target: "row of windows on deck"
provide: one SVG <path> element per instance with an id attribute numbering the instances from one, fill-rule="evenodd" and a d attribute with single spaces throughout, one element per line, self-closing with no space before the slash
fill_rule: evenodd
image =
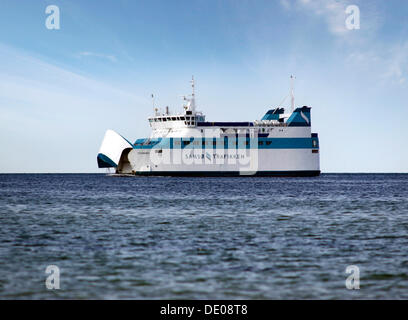
<path id="1" fill-rule="evenodd" d="M 164 118 L 166 117 L 161 118 L 157 118 L 149 119 L 150 124 L 150 126 L 152 122 L 157 122 L 176 121 L 184 121 L 184 124 L 190 126 L 196 126 L 195 117 L 188 117 L 180 116 L 178 117 L 170 117 Z M 201 118 L 197 117 L 197 121 L 200 121 L 200 119 Z M 188 121 L 185 121 L 186 120 Z"/>
<path id="2" fill-rule="evenodd" d="M 157 122 L 176 121 L 190 121 L 194 122 L 195 120 L 199 121 L 203 121 L 204 118 L 199 116 L 195 117 L 196 116 L 169 116 L 167 117 L 150 118 L 149 121 L 150 122 Z"/>
<path id="3" fill-rule="evenodd" d="M 220 140 L 216 141 L 202 141 L 198 140 L 188 141 L 174 140 L 173 143 L 174 146 L 186 146 L 192 144 L 190 145 L 201 146 L 199 145 L 205 146 L 209 146 L 214 145 L 212 146 L 223 145 L 228 146 L 228 145 L 232 146 L 236 146 L 237 144 L 237 140 L 233 140 L 229 141 L 225 137 L 224 141 Z M 263 141 L 259 140 L 257 145 L 271 145 L 272 141 L 270 140 Z M 135 145 L 149 145 L 154 144 L 156 143 L 150 142 L 146 143 L 135 143 Z M 246 140 L 242 142 L 247 146 L 249 145 L 249 140 Z"/>
<path id="4" fill-rule="evenodd" d="M 200 141 L 174 141 L 174 145 L 179 146 L 182 144 L 184 146 L 186 146 L 190 144 L 199 146 L 200 145 Z M 222 141 L 216 142 L 218 141 L 202 141 L 201 144 L 203 146 L 207 146 L 211 145 L 215 146 L 218 145 L 222 145 Z M 230 145 L 235 146 L 237 145 L 237 141 L 232 141 L 228 142 L 227 140 L 224 140 L 224 145 Z M 271 141 L 265 141 L 265 145 L 269 145 L 273 142 Z M 264 141 L 258 141 L 258 145 L 264 145 Z M 249 146 L 249 142 L 247 139 L 245 142 L 245 145 Z"/>

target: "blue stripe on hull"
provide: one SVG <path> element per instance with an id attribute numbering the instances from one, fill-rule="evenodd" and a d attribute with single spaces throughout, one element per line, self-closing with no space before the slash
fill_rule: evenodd
<path id="1" fill-rule="evenodd" d="M 201 138 L 196 139 L 190 138 L 165 138 L 158 140 L 151 140 L 148 144 L 143 144 L 142 139 L 136 141 L 133 149 L 150 149 L 154 148 L 163 149 L 183 149 L 187 148 L 192 149 L 205 149 L 209 150 L 216 149 L 301 149 L 318 148 L 318 138 L 264 138 L 262 137 L 257 140 L 253 139 L 246 139 L 238 140 L 237 145 L 231 144 L 225 139 L 216 139 L 210 138 L 202 140 Z M 206 145 L 203 145 L 203 141 L 205 141 Z M 312 141 L 316 141 L 314 146 Z"/>
<path id="2" fill-rule="evenodd" d="M 149 176 L 163 176 L 186 177 L 257 177 L 261 176 L 284 177 L 305 177 L 320 176 L 320 170 L 300 170 L 298 171 L 258 171 L 250 175 L 242 174 L 238 171 L 167 171 L 135 172 L 134 175 Z"/>

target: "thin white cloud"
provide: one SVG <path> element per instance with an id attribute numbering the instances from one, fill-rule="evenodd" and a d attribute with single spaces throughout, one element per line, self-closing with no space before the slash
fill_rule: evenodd
<path id="1" fill-rule="evenodd" d="M 87 99 L 95 100 L 101 97 L 103 101 L 107 101 L 107 97 L 111 97 L 113 101 L 119 97 L 125 101 L 145 103 L 145 99 L 123 90 L 109 83 L 106 83 L 81 73 L 72 71 L 57 65 L 47 62 L 43 59 L 31 55 L 31 54 L 0 43 L 0 58 L 4 63 L 0 68 L 0 84 L 4 90 L 1 90 L 0 97 L 5 97 L 23 99 L 27 101 L 36 101 L 37 97 L 41 101 L 46 101 L 46 94 L 51 95 L 58 94 L 60 98 Z M 7 89 L 15 88 L 16 91 Z"/>
<path id="2" fill-rule="evenodd" d="M 282 7 L 288 10 L 291 8 L 291 4 L 290 0 L 280 0 L 280 3 Z"/>
<path id="3" fill-rule="evenodd" d="M 137 95 L 136 90 L 122 89 L 118 83 L 101 81 L 90 76 L 61 67 L 35 55 L 0 43 L 0 58 L 3 62 L 0 66 L 0 142 L 7 154 L 0 161 L 0 172 L 61 172 L 88 171 L 95 167 L 95 155 L 103 133 L 108 127 L 120 128 L 126 136 L 126 128 L 133 128 L 134 118 L 129 116 L 137 108 L 140 114 L 145 115 L 148 110 L 142 107 L 151 104 L 147 99 Z M 27 152 L 35 159 L 41 159 L 40 163 L 27 163 L 25 156 Z M 67 161 L 63 155 L 72 155 L 75 154 L 75 161 Z"/>
<path id="4" fill-rule="evenodd" d="M 408 82 L 408 41 L 402 43 L 393 45 L 389 48 L 385 48 L 381 49 L 377 48 L 367 48 L 354 51 L 349 54 L 345 60 L 346 63 L 356 68 L 363 69 L 374 74 L 376 78 L 384 83 L 390 83 L 400 85 L 405 87 Z"/>
<path id="5" fill-rule="evenodd" d="M 408 79 L 408 41 L 401 44 L 396 45 L 389 50 L 389 54 L 387 55 L 386 66 L 386 71 L 382 74 L 383 78 L 392 80 L 400 84 L 405 86 Z"/>
<path id="6" fill-rule="evenodd" d="M 350 4 L 348 1 L 330 0 L 297 0 L 297 5 L 304 9 L 308 10 L 319 16 L 324 19 L 328 27 L 329 32 L 335 35 L 341 36 L 345 34 L 349 31 L 345 26 L 345 22 L 346 16 L 345 11 L 346 7 Z"/>
<path id="7" fill-rule="evenodd" d="M 116 61 L 117 63 L 117 58 L 113 55 L 104 54 L 92 52 L 86 51 L 82 52 L 80 52 L 79 55 L 81 57 L 95 57 L 109 60 L 110 61 L 115 63 Z"/>
<path id="8" fill-rule="evenodd" d="M 343 50 L 348 53 L 345 59 L 345 63 L 364 68 L 368 71 L 375 72 L 378 79 L 383 81 L 405 86 L 408 82 L 408 42 L 398 43 L 383 43 L 377 39 L 377 32 L 382 25 L 383 19 L 375 4 L 366 2 L 364 5 L 360 4 L 360 0 L 280 0 L 281 6 L 287 10 L 295 10 L 310 13 L 317 18 L 324 20 L 327 26 L 327 30 L 341 41 L 339 45 L 343 46 Z M 361 30 L 348 30 L 345 25 L 347 15 L 345 11 L 348 5 L 356 5 L 360 7 L 360 20 Z"/>
<path id="9" fill-rule="evenodd" d="M 348 30 L 345 25 L 346 17 L 347 19 L 346 8 L 350 5 L 356 5 L 360 8 L 360 0 L 281 0 L 280 3 L 283 8 L 287 10 L 291 9 L 312 14 L 325 22 L 327 26 L 327 30 L 332 34 L 336 36 L 342 37 L 356 31 L 354 30 Z M 372 32 L 378 29 L 379 25 L 381 25 L 381 19 L 375 8 L 375 4 L 365 2 L 363 11 L 360 12 L 361 28 L 360 32 L 367 36 L 367 32 Z"/>

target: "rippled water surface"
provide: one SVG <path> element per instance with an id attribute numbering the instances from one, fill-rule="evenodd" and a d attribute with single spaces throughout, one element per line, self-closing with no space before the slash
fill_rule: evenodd
<path id="1" fill-rule="evenodd" d="M 317 299 L 408 298 L 408 174 L 324 174 L 316 178 L 209 178 L 115 177 L 96 174 L 27 174 L 15 175 L 0 175 L 0 298 L 5 299 L 186 299 Z M 347 265 L 357 265 L 360 269 L 360 290 L 348 290 L 345 286 Z M 48 290 L 45 285 L 47 265 L 57 265 L 60 269 L 60 290 Z"/>

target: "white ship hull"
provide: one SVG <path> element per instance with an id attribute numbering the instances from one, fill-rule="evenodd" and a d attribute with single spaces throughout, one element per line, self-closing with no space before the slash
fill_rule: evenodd
<path id="1" fill-rule="evenodd" d="M 191 149 L 182 151 L 169 149 L 162 151 L 162 158 L 167 158 L 171 160 L 166 163 L 161 163 L 154 158 L 150 153 L 139 149 L 134 149 L 129 152 L 126 164 L 119 167 L 119 172 L 124 173 L 159 175 L 317 175 L 320 173 L 318 153 L 312 153 L 312 149 L 297 149 L 243 150 L 236 152 L 231 152 L 227 149 Z"/>
<path id="2" fill-rule="evenodd" d="M 133 144 L 112 130 L 107 131 L 98 154 L 97 160 L 100 168 L 114 167 L 117 174 L 187 176 L 315 176 L 320 174 L 319 145 L 318 135 L 311 132 L 311 116 L 309 107 L 295 108 L 291 114 L 285 114 L 283 108 L 270 109 L 261 120 L 252 122 L 206 122 L 203 114 L 195 111 L 194 92 L 185 109 L 185 114 L 171 115 L 167 112 L 163 114 L 156 113 L 154 117 L 148 119 L 153 132 L 149 138 L 138 139 Z"/>

